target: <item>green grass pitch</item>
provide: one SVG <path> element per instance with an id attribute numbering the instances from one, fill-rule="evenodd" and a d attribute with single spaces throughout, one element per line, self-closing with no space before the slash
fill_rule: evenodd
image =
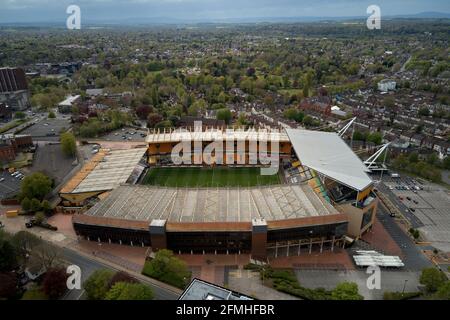
<path id="1" fill-rule="evenodd" d="M 243 187 L 280 184 L 280 179 L 278 174 L 269 176 L 260 174 L 260 168 L 252 167 L 248 167 L 228 168 L 224 167 L 206 168 L 200 168 L 196 167 L 190 168 L 182 167 L 184 168 L 150 168 L 143 180 L 143 184 L 164 186 L 171 187 L 236 187 L 238 186 Z"/>

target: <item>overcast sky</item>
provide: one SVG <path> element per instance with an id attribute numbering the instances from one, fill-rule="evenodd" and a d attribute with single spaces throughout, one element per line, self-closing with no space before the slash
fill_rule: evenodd
<path id="1" fill-rule="evenodd" d="M 395 15 L 412 14 L 432 11 L 450 13 L 450 0 L 313 0 L 77 0 L 0 0 L 0 22 L 30 22 L 53 21 L 65 21 L 67 15 L 65 11 L 68 5 L 76 4 L 81 7 L 82 19 L 93 20 L 119 20 L 133 18 L 165 17 L 174 19 L 205 20 L 240 18 L 269 17 L 290 17 L 313 16 L 328 17 L 347 16 L 365 16 L 368 5 L 375 4 L 380 5 L 382 15 Z"/>

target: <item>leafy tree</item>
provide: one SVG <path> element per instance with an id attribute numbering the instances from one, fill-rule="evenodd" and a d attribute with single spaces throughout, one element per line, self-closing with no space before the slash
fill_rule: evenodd
<path id="1" fill-rule="evenodd" d="M 66 292 L 67 288 L 66 280 L 68 276 L 66 272 L 63 268 L 51 268 L 46 272 L 42 282 L 42 290 L 48 297 L 52 299 L 56 299 L 62 296 Z"/>
<path id="2" fill-rule="evenodd" d="M 52 212 L 52 210 L 50 202 L 47 200 L 43 200 L 41 203 L 41 208 L 44 212 L 44 213 L 48 214 Z"/>
<path id="3" fill-rule="evenodd" d="M 0 299 L 7 299 L 12 298 L 16 295 L 17 289 L 17 278 L 15 273 L 11 272 L 4 272 L 0 273 Z"/>
<path id="4" fill-rule="evenodd" d="M 360 295 L 358 291 L 358 287 L 356 283 L 347 282 L 343 282 L 343 283 L 338 284 L 331 294 L 333 300 L 364 300 L 363 296 Z"/>
<path id="5" fill-rule="evenodd" d="M 224 120 L 226 124 L 229 124 L 231 120 L 232 114 L 231 116 L 231 112 L 228 108 L 225 108 L 217 110 L 216 118 L 219 120 Z"/>
<path id="6" fill-rule="evenodd" d="M 4 239 L 0 239 L 0 272 L 9 271 L 10 271 L 16 267 L 17 263 L 16 253 L 17 253 L 14 247 L 9 240 Z"/>
<path id="7" fill-rule="evenodd" d="M 153 299 L 153 293 L 150 287 L 143 284 L 138 283 L 120 282 L 116 282 L 112 287 L 106 294 L 105 300 L 149 300 Z"/>
<path id="8" fill-rule="evenodd" d="M 429 292 L 433 292 L 437 291 L 440 286 L 444 284 L 444 283 L 447 279 L 444 273 L 437 269 L 433 267 L 429 267 L 431 268 L 427 268 L 423 269 L 419 280 L 421 284 L 425 285 L 427 291 Z"/>
<path id="9" fill-rule="evenodd" d="M 41 208 L 41 204 L 39 200 L 35 198 L 33 198 L 30 203 L 30 210 L 33 212 L 39 211 Z"/>
<path id="10" fill-rule="evenodd" d="M 189 271 L 185 262 L 174 256 L 172 251 L 166 249 L 162 249 L 155 254 L 155 258 L 145 264 L 143 271 L 143 275 L 144 274 L 180 288 L 184 288 L 188 283 L 190 281 L 191 275 L 190 271 Z"/>
<path id="11" fill-rule="evenodd" d="M 25 197 L 21 202 L 21 206 L 23 210 L 27 212 L 28 211 L 31 209 L 31 202 L 29 198 L 27 197 Z"/>
<path id="12" fill-rule="evenodd" d="M 436 293 L 436 297 L 439 299 L 446 300 L 450 300 L 450 281 L 446 281 L 444 284 L 440 285 Z"/>
<path id="13" fill-rule="evenodd" d="M 12 236 L 11 241 L 16 250 L 18 257 L 20 257 L 23 263 L 25 262 L 30 252 L 37 247 L 42 244 L 42 240 L 33 234 L 27 231 L 20 231 Z"/>
<path id="14" fill-rule="evenodd" d="M 37 224 L 42 224 L 44 222 L 45 218 L 45 216 L 43 212 L 38 212 L 36 213 L 35 213 L 34 217 Z"/>
<path id="15" fill-rule="evenodd" d="M 39 286 L 35 286 L 26 291 L 22 297 L 22 300 L 48 300 L 49 297 L 47 296 Z"/>
<path id="16" fill-rule="evenodd" d="M 16 119 L 24 119 L 26 116 L 27 115 L 23 112 L 19 111 L 15 113 L 14 116 Z"/>
<path id="17" fill-rule="evenodd" d="M 155 125 L 162 121 L 163 117 L 160 114 L 156 113 L 150 113 L 147 118 L 147 126 L 151 128 L 157 126 Z"/>
<path id="18" fill-rule="evenodd" d="M 418 112 L 418 115 L 421 116 L 426 116 L 426 117 L 430 115 L 430 110 L 426 107 L 421 107 Z"/>
<path id="19" fill-rule="evenodd" d="M 57 118 L 56 117 L 56 116 L 54 112 L 52 111 L 51 110 L 48 114 L 48 118 L 51 119 Z"/>
<path id="20" fill-rule="evenodd" d="M 113 271 L 105 269 L 95 271 L 84 283 L 84 288 L 86 291 L 89 300 L 100 300 L 104 299 L 109 289 L 108 285 L 114 275 Z"/>
<path id="21" fill-rule="evenodd" d="M 52 187 L 52 183 L 49 177 L 40 172 L 36 172 L 26 177 L 22 180 L 21 187 L 21 197 L 27 197 L 30 199 L 36 198 L 38 199 L 42 199 L 51 191 Z"/>
<path id="22" fill-rule="evenodd" d="M 413 163 L 417 163 L 419 160 L 419 156 L 417 152 L 413 152 L 409 155 L 408 160 Z"/>
<path id="23" fill-rule="evenodd" d="M 382 142 L 382 134 L 379 132 L 372 132 L 374 133 L 370 133 L 367 138 L 367 141 L 371 142 L 377 145 L 380 145 Z"/>
<path id="24" fill-rule="evenodd" d="M 60 135 L 61 148 L 62 148 L 63 153 L 67 156 L 71 156 L 71 157 L 75 156 L 77 147 L 76 146 L 76 141 L 74 135 L 70 132 L 65 132 Z"/>
<path id="25" fill-rule="evenodd" d="M 308 115 L 304 117 L 302 123 L 306 126 L 311 126 L 313 123 L 313 118 L 310 116 Z"/>

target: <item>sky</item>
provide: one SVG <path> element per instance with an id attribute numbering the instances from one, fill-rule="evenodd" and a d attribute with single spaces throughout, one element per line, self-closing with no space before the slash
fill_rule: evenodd
<path id="1" fill-rule="evenodd" d="M 167 18 L 168 23 L 172 20 L 182 20 L 217 21 L 229 19 L 246 19 L 268 17 L 312 17 L 367 16 L 366 10 L 369 5 L 374 4 L 380 6 L 382 15 L 405 15 L 431 11 L 436 12 L 450 13 L 450 0 L 296 0 L 0 0 L 0 23 L 23 22 L 48 22 L 65 21 L 67 17 L 66 9 L 71 3 L 80 6 L 82 19 L 93 21 L 111 21 L 132 20 L 136 18 Z"/>

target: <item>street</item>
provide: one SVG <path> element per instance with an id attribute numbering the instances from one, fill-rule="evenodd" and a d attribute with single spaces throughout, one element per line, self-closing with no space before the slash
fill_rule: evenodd
<path id="1" fill-rule="evenodd" d="M 110 266 L 97 261 L 93 259 L 87 257 L 73 250 L 66 248 L 62 249 L 63 258 L 68 262 L 75 265 L 79 266 L 82 272 L 81 278 L 82 283 L 95 271 L 101 269 L 115 269 Z M 139 278 L 138 280 L 148 285 L 152 288 L 156 300 L 175 300 L 178 298 L 178 294 L 167 289 L 156 285 L 150 281 L 145 281 L 143 278 Z M 62 299 L 67 300 L 76 300 L 85 299 L 84 295 L 85 293 L 83 289 L 78 290 L 74 289 L 65 294 Z"/>

